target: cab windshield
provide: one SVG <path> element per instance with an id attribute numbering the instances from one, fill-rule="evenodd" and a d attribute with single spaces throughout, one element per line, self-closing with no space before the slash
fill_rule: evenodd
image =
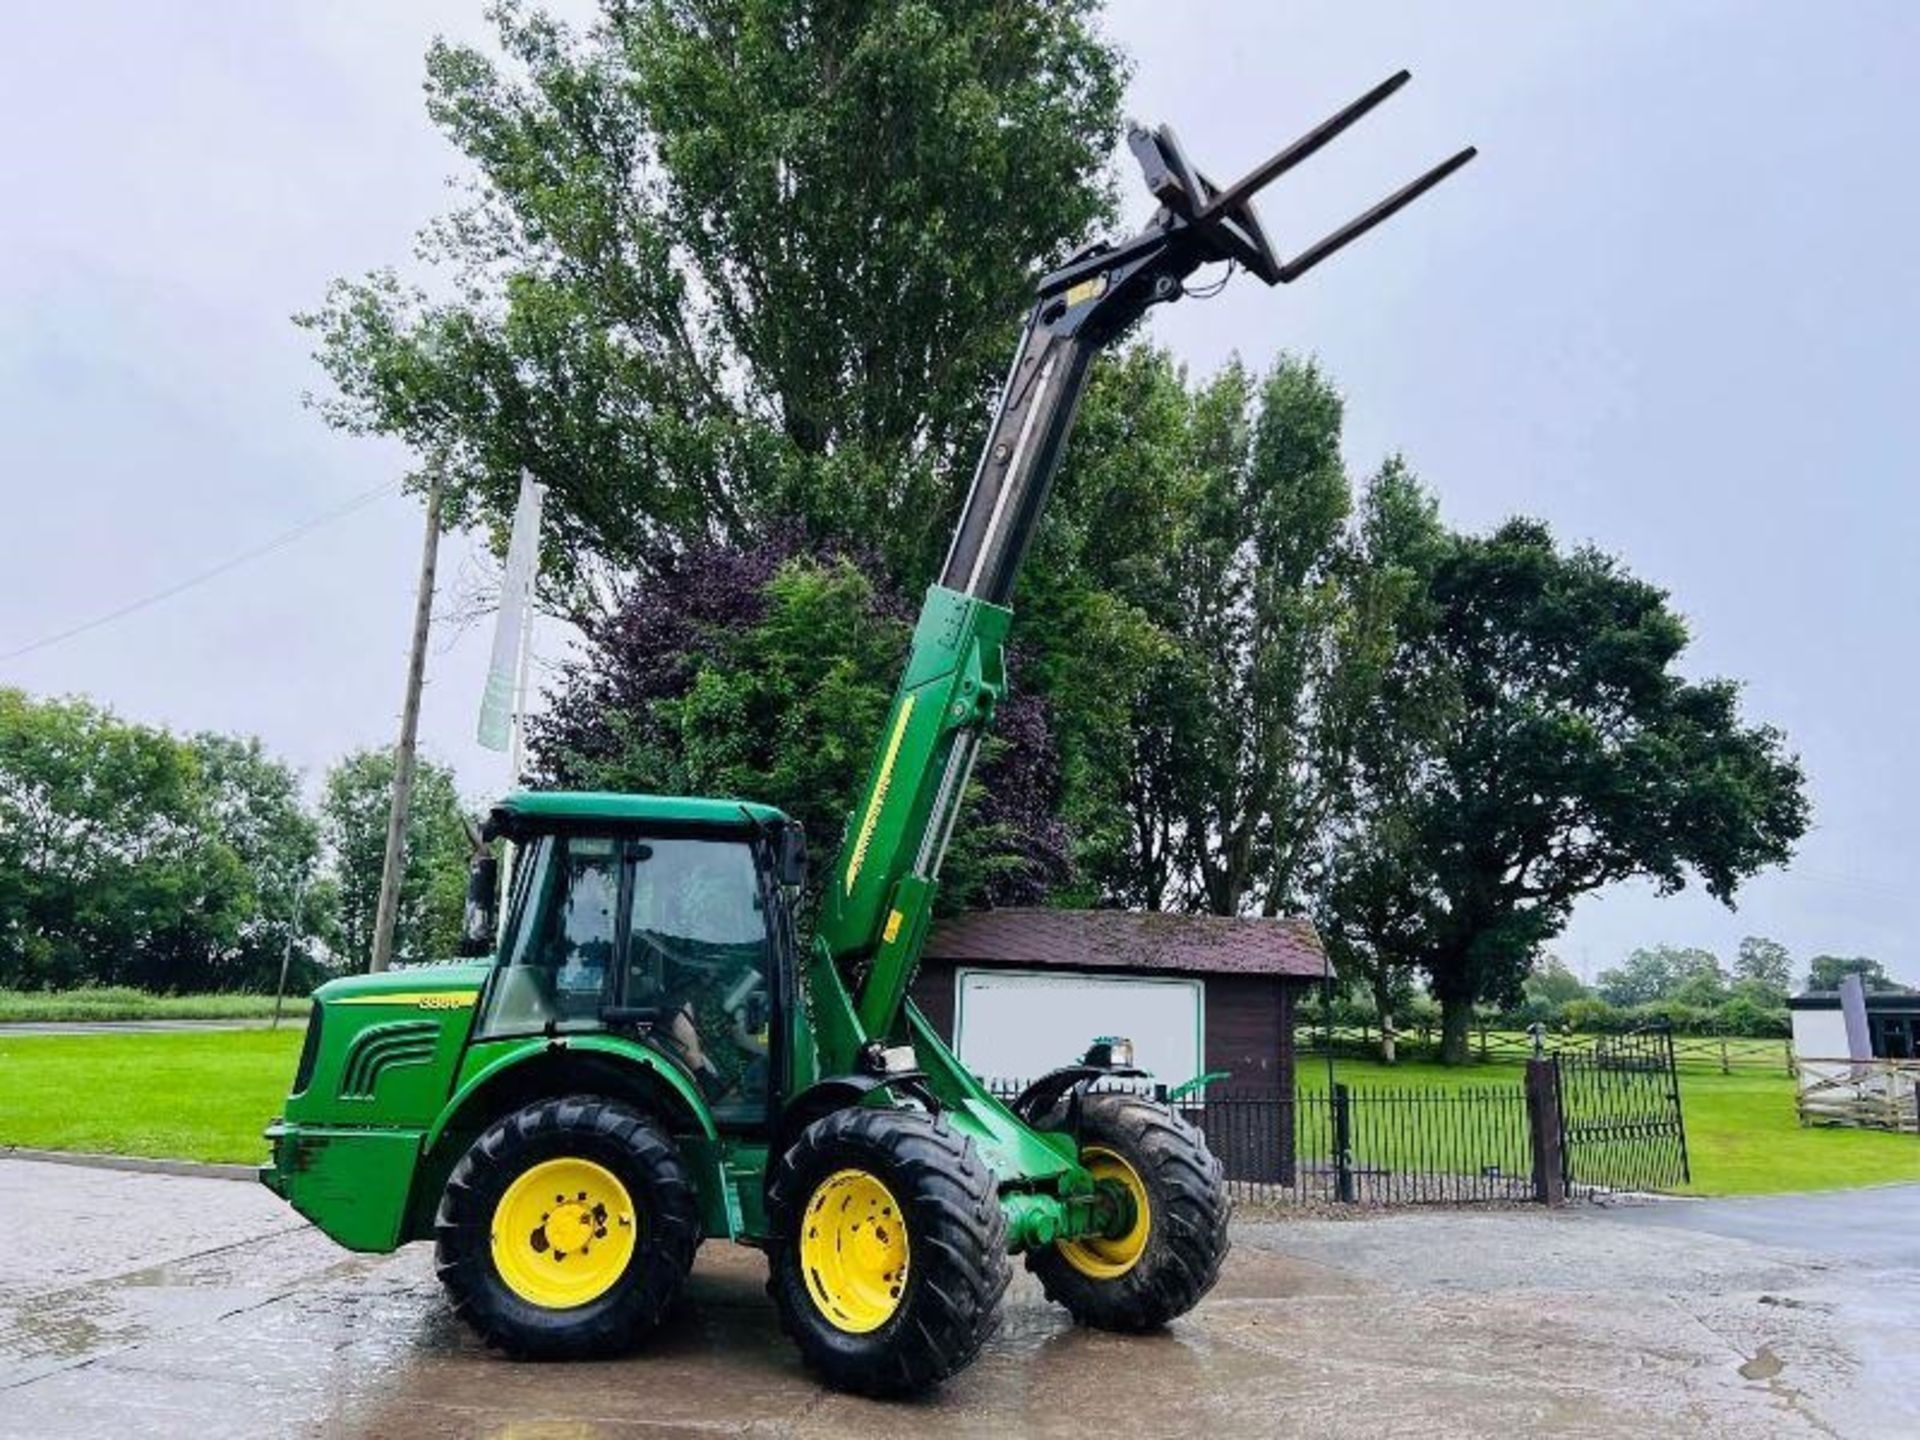
<path id="1" fill-rule="evenodd" d="M 690 1071 L 720 1119 L 757 1120 L 765 1116 L 768 1080 L 770 929 L 755 851 L 743 840 L 675 836 L 638 839 L 549 835 L 524 848 L 514 881 L 509 935 L 478 1031 L 481 1038 L 602 1028 L 602 1011 L 610 1005 L 654 1011 L 652 1038 Z"/>

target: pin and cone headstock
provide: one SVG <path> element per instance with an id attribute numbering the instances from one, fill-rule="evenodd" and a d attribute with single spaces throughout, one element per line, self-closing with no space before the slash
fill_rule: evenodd
<path id="1" fill-rule="evenodd" d="M 1158 277 L 1150 290 L 1137 292 L 1136 303 L 1148 304 L 1175 297 L 1179 280 L 1207 263 L 1232 261 L 1270 285 L 1290 283 L 1415 201 L 1472 160 L 1478 152 L 1469 145 L 1291 257 L 1278 256 L 1251 202 L 1257 193 L 1334 140 L 1406 84 L 1411 73 L 1402 69 L 1230 184 L 1221 187 L 1192 165 L 1170 126 L 1132 128 L 1127 139 L 1161 208 L 1145 232 L 1117 246 L 1095 246 L 1041 284 L 1046 295 L 1096 270 L 1120 268 Z"/>
<path id="2" fill-rule="evenodd" d="M 1464 148 L 1290 259 L 1277 257 L 1250 202 L 1259 191 L 1328 144 L 1409 82 L 1410 72 L 1401 70 L 1229 185 L 1221 188 L 1191 166 L 1171 127 L 1133 128 L 1128 141 L 1141 165 L 1149 188 L 1161 202 L 1163 219 L 1171 227 L 1184 227 L 1216 253 L 1208 258 L 1236 261 L 1270 285 L 1290 282 L 1422 196 L 1475 157 L 1475 147 Z"/>
<path id="3" fill-rule="evenodd" d="M 1229 260 L 1271 284 L 1288 284 L 1410 205 L 1479 154 L 1469 145 L 1289 258 L 1276 253 L 1254 208 L 1254 196 L 1341 135 L 1410 80 L 1410 71 L 1399 71 L 1230 184 L 1216 184 L 1193 165 L 1170 126 L 1135 127 L 1126 138 L 1161 209 L 1139 235 L 1118 244 L 1093 244 L 1041 281 L 1041 296 L 1070 330 L 1111 339 L 1149 307 L 1182 296 L 1184 279 L 1205 265 Z"/>

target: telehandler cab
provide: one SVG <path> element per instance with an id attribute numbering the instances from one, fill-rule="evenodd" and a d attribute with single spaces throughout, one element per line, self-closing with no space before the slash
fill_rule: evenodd
<path id="1" fill-rule="evenodd" d="M 1169 129 L 1132 131 L 1129 143 L 1161 208 L 1132 239 L 1091 245 L 1042 280 L 938 582 L 929 591 L 865 787 L 828 880 L 810 945 L 801 947 L 792 910 L 806 864 L 800 830 L 775 808 L 730 800 L 587 793 L 515 793 L 491 811 L 486 838 L 510 840 L 517 858 L 499 924 L 492 857 L 477 858 L 470 889 L 471 928 L 491 959 L 336 980 L 320 988 L 263 1181 L 345 1247 L 378 1253 L 430 1237 L 452 1306 L 490 1342 L 523 1357 L 583 1357 L 617 1353 L 656 1326 L 680 1292 L 702 1238 L 726 1238 L 764 1249 L 781 1323 L 829 1385 L 878 1395 L 919 1391 L 967 1366 L 991 1331 L 1015 1252 L 1078 1321 L 1110 1330 L 1147 1331 L 1190 1309 L 1214 1283 L 1229 1241 L 1222 1172 L 1194 1125 L 1113 1077 L 1139 1076 L 1125 1041 L 1104 1041 L 1005 1104 L 983 1089 L 906 997 L 929 925 L 938 872 L 982 737 L 1006 685 L 1001 654 L 1017 572 L 1039 519 L 1093 356 L 1204 265 L 1224 261 L 1273 284 L 1291 281 L 1471 160 L 1465 149 L 1289 261 L 1276 256 L 1249 202 L 1257 191 L 1328 142 L 1407 80 L 1403 71 L 1225 188 L 1193 168 Z"/>

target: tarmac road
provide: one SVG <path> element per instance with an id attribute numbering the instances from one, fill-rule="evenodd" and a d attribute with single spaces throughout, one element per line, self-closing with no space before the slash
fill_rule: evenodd
<path id="1" fill-rule="evenodd" d="M 1619 1213 L 1621 1219 L 1637 1223 L 1660 1224 L 1769 1245 L 1809 1250 L 1883 1268 L 1920 1271 L 1920 1184 L 1900 1184 L 1853 1191 L 1765 1197 L 1746 1197 L 1637 1206 Z"/>
<path id="2" fill-rule="evenodd" d="M 1018 1275 L 999 1334 L 973 1368 L 929 1400 L 888 1406 L 823 1392 L 800 1367 L 761 1292 L 765 1266 L 757 1253 L 717 1243 L 704 1247 L 685 1303 L 647 1351 L 625 1360 L 575 1365 L 517 1365 L 484 1352 L 445 1311 L 424 1246 L 386 1257 L 350 1256 L 304 1225 L 262 1188 L 230 1181 L 95 1170 L 0 1159 L 0 1434 L 23 1436 L 476 1436 L 540 1440 L 747 1433 L 769 1436 L 1136 1436 L 1688 1437 L 1920 1435 L 1920 1282 L 1879 1255 L 1785 1249 L 1650 1217 L 1650 1210 L 1426 1212 L 1350 1221 L 1240 1222 L 1223 1282 L 1205 1304 L 1160 1336 L 1125 1338 L 1075 1329 Z M 1900 1207 L 1912 1197 L 1889 1189 L 1843 1197 L 1853 1207 Z"/>

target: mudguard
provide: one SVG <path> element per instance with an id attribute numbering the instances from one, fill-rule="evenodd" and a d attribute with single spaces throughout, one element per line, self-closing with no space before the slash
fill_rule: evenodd
<path id="1" fill-rule="evenodd" d="M 478 1093 L 517 1066 L 560 1054 L 603 1056 L 640 1067 L 677 1099 L 693 1127 L 703 1139 L 716 1140 L 719 1135 L 707 1103 L 695 1084 L 682 1069 L 647 1045 L 617 1036 L 590 1034 L 532 1038 L 510 1043 L 467 1074 L 425 1134 L 424 1149 L 430 1151 Z M 493 1048 L 484 1044 L 475 1048 L 475 1052 Z"/>

